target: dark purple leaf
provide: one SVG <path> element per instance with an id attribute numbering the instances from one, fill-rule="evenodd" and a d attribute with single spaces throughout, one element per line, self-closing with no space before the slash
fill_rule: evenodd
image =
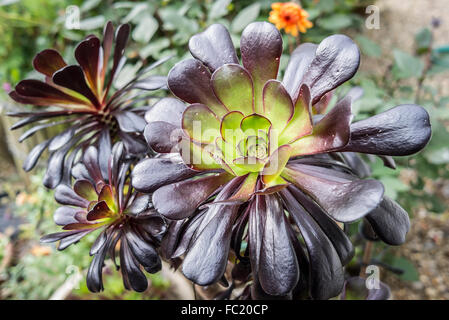
<path id="1" fill-rule="evenodd" d="M 189 49 L 192 55 L 199 60 L 213 72 L 224 64 L 231 63 L 239 64 L 239 62 L 228 30 L 222 24 L 213 24 L 206 29 L 206 30 L 191 37 L 189 41 Z"/>
<path id="2" fill-rule="evenodd" d="M 122 24 L 117 29 L 115 40 L 116 39 L 114 51 L 113 66 L 110 73 L 110 77 L 106 87 L 108 91 L 116 74 L 120 69 L 122 63 L 124 63 L 123 59 L 122 59 L 125 49 L 129 36 L 130 30 L 130 24 Z"/>
<path id="3" fill-rule="evenodd" d="M 256 195 L 254 200 L 249 203 L 250 208 L 248 226 L 248 240 L 249 252 L 251 264 L 255 278 L 258 278 L 258 273 L 260 265 L 260 260 L 261 248 L 263 240 L 263 229 L 265 224 L 267 211 L 266 204 L 264 200 L 264 196 Z"/>
<path id="4" fill-rule="evenodd" d="M 56 224 L 61 226 L 73 223 L 77 223 L 79 221 L 75 219 L 75 214 L 80 210 L 75 208 L 66 206 L 63 206 L 55 210 L 53 217 L 54 221 Z"/>
<path id="5" fill-rule="evenodd" d="M 58 250 L 61 251 L 65 249 L 71 245 L 78 242 L 78 241 L 89 233 L 95 230 L 95 228 L 91 229 L 85 230 L 83 230 L 63 238 L 60 242 L 58 246 Z"/>
<path id="6" fill-rule="evenodd" d="M 250 24 L 243 30 L 240 43 L 240 47 L 243 65 L 252 75 L 254 87 L 255 105 L 255 111 L 259 112 L 263 109 L 262 100 L 262 92 L 265 82 L 271 79 L 276 79 L 279 66 L 280 57 L 282 53 L 282 38 L 280 33 L 275 26 L 267 22 L 255 22 Z"/>
<path id="7" fill-rule="evenodd" d="M 119 137 L 120 137 L 127 152 L 133 155 L 137 155 L 146 153 L 148 150 L 148 148 L 144 138 L 141 134 L 128 133 L 121 131 L 119 133 Z"/>
<path id="8" fill-rule="evenodd" d="M 108 65 L 110 54 L 111 54 L 112 46 L 114 38 L 114 30 L 113 25 L 111 21 L 107 21 L 109 22 L 105 25 L 103 32 L 103 41 L 102 45 L 103 51 L 103 64 L 101 68 L 101 78 L 104 79 L 105 75 Z"/>
<path id="9" fill-rule="evenodd" d="M 349 239 L 341 228 L 320 208 L 317 204 L 298 189 L 294 187 L 289 187 L 289 190 L 294 197 L 301 205 L 314 219 L 320 226 L 323 231 L 332 243 L 341 260 L 342 264 L 345 265 L 351 260 L 354 255 L 354 249 L 352 244 Z"/>
<path id="10" fill-rule="evenodd" d="M 190 245 L 191 241 L 192 243 L 196 232 L 201 224 L 205 216 L 205 211 L 194 214 L 194 216 L 188 219 L 184 220 L 178 220 L 175 222 L 183 222 L 182 229 L 179 230 L 180 236 L 178 240 L 177 238 L 176 246 L 174 250 L 170 256 L 170 258 L 177 258 L 185 254 Z"/>
<path id="11" fill-rule="evenodd" d="M 181 230 L 186 220 L 177 220 L 175 221 L 169 221 L 168 224 L 169 225 L 167 231 L 164 235 L 161 242 L 161 254 L 163 258 L 167 260 L 171 258 L 175 250 L 178 243 L 178 240 L 181 234 Z"/>
<path id="12" fill-rule="evenodd" d="M 82 179 L 90 181 L 91 183 L 95 183 L 90 176 L 88 171 L 84 164 L 80 162 L 77 162 L 73 167 L 71 171 L 72 176 L 76 179 Z"/>
<path id="13" fill-rule="evenodd" d="M 310 43 L 303 43 L 294 50 L 291 55 L 288 64 L 284 73 L 283 81 L 282 82 L 292 98 L 293 101 L 295 101 L 299 92 L 299 89 L 302 82 L 303 78 L 309 67 L 315 57 L 316 47 L 317 49 L 318 45 Z"/>
<path id="14" fill-rule="evenodd" d="M 141 132 L 144 130 L 146 123 L 144 119 L 133 112 L 127 111 L 119 111 L 113 114 L 117 120 L 118 123 L 121 130 L 125 132 L 131 132 L 129 133 L 137 132 Z"/>
<path id="15" fill-rule="evenodd" d="M 44 129 L 62 124 L 73 121 L 76 121 L 76 119 L 69 119 L 65 120 L 56 122 L 48 122 L 36 125 L 32 127 L 25 132 L 19 137 L 18 142 L 22 142 L 35 134 L 36 132 Z"/>
<path id="16" fill-rule="evenodd" d="M 100 40 L 95 36 L 84 40 L 78 44 L 75 50 L 75 57 L 83 71 L 88 84 L 92 90 L 96 95 L 100 94 L 98 86 L 98 82 L 100 67 L 101 60 L 103 57 L 100 58 Z"/>
<path id="17" fill-rule="evenodd" d="M 105 201 L 101 201 L 97 203 L 93 206 L 93 207 L 88 213 L 86 217 L 88 221 L 93 221 L 103 219 L 108 217 L 112 215 L 113 214 L 108 206 Z"/>
<path id="18" fill-rule="evenodd" d="M 197 172 L 189 168 L 183 162 L 175 162 L 171 159 L 157 158 L 148 158 L 140 161 L 134 168 L 131 175 L 133 187 L 137 190 L 146 193 L 150 193 L 163 186 L 171 183 L 187 179 L 197 174 Z"/>
<path id="19" fill-rule="evenodd" d="M 343 100 L 339 101 L 335 107 L 313 126 L 313 133 L 298 140 L 291 144 L 293 150 L 291 156 L 316 154 L 338 150 L 347 145 L 350 137 L 350 123 L 352 118 L 351 109 L 351 98 L 344 98 Z"/>
<path id="20" fill-rule="evenodd" d="M 382 241 L 390 245 L 399 245 L 404 243 L 406 239 L 406 235 L 410 228 L 410 222 L 408 214 L 401 206 L 391 199 L 385 196 L 380 205 L 369 214 L 366 217 L 373 229 Z"/>
<path id="21" fill-rule="evenodd" d="M 69 65 L 58 71 L 54 74 L 52 79 L 54 83 L 63 87 L 70 89 L 79 93 L 86 97 L 92 104 L 94 106 L 98 109 L 100 108 L 100 103 L 97 98 L 87 84 L 83 71 L 80 66 L 76 65 Z"/>
<path id="22" fill-rule="evenodd" d="M 160 89 L 166 87 L 167 83 L 167 77 L 163 76 L 155 75 L 153 75 L 135 82 L 132 86 L 132 87 L 136 89 L 147 90 L 155 90 Z"/>
<path id="23" fill-rule="evenodd" d="M 33 66 L 35 70 L 49 77 L 51 77 L 58 70 L 66 66 L 66 64 L 64 60 L 61 56 L 56 50 L 51 49 L 47 49 L 40 52 L 34 57 L 33 62 Z"/>
<path id="24" fill-rule="evenodd" d="M 68 186 L 63 184 L 61 184 L 55 189 L 55 193 L 54 195 L 57 202 L 63 205 L 67 205 L 76 206 L 82 208 L 87 208 L 89 205 L 89 201 L 83 198 L 76 194 L 74 190 Z"/>
<path id="25" fill-rule="evenodd" d="M 120 258 L 121 270 L 125 287 L 125 288 L 134 290 L 138 292 L 142 292 L 146 290 L 148 286 L 148 283 L 146 278 L 142 271 L 140 270 L 139 265 L 129 247 L 129 245 L 126 237 L 121 237 L 120 254 Z"/>
<path id="26" fill-rule="evenodd" d="M 35 166 L 38 160 L 42 154 L 49 144 L 51 140 L 47 140 L 43 142 L 42 142 L 34 147 L 29 153 L 26 158 L 22 166 L 22 167 L 24 171 L 28 171 L 32 170 Z"/>
<path id="27" fill-rule="evenodd" d="M 191 179 L 163 186 L 155 191 L 152 198 L 155 209 L 160 213 L 170 219 L 176 220 L 185 218 L 189 216 L 221 186 L 230 180 L 233 177 L 227 173 L 222 173 L 220 174 L 215 174 L 197 179 Z"/>
<path id="28" fill-rule="evenodd" d="M 238 211 L 238 206 L 217 205 L 209 209 L 205 217 L 207 224 L 202 219 L 201 225 L 196 232 L 194 240 L 191 244 L 183 262 L 182 271 L 187 278 L 199 285 L 208 285 L 217 281 L 221 278 L 225 271 L 230 247 L 232 225 Z"/>
<path id="29" fill-rule="evenodd" d="M 303 79 L 303 83 L 307 84 L 310 87 L 312 95 L 312 104 L 317 103 L 323 95 L 339 86 L 341 84 L 353 77 L 359 66 L 360 60 L 360 53 L 356 44 L 348 37 L 344 35 L 338 34 L 326 38 L 320 43 L 316 50 L 316 55 Z"/>
<path id="30" fill-rule="evenodd" d="M 76 132 L 76 130 L 80 127 L 77 125 L 70 127 L 62 132 L 62 133 L 58 134 L 52 138 L 50 143 L 48 147 L 49 152 L 55 151 L 61 148 L 67 144 L 74 136 Z"/>
<path id="31" fill-rule="evenodd" d="M 310 298 L 309 290 L 310 286 L 310 270 L 309 259 L 307 255 L 306 249 L 303 244 L 299 241 L 297 233 L 293 230 L 293 226 L 289 224 L 288 217 L 284 216 L 288 225 L 287 230 L 289 234 L 290 240 L 295 251 L 298 263 L 299 271 L 299 279 L 297 285 L 292 292 L 293 299 L 298 299 L 305 300 Z"/>
<path id="32" fill-rule="evenodd" d="M 214 94 L 211 82 L 211 73 L 201 62 L 195 59 L 187 59 L 176 64 L 170 71 L 168 77 L 168 87 L 177 97 L 189 103 L 201 103 L 206 105 L 215 113 L 220 116 L 223 116 L 228 111 L 221 103 Z"/>
<path id="33" fill-rule="evenodd" d="M 182 115 L 187 106 L 179 100 L 174 98 L 167 97 L 160 100 L 155 104 L 146 112 L 145 116 L 145 120 L 149 123 L 159 121 L 163 121 L 171 124 L 177 127 L 181 127 L 181 123 Z"/>
<path id="34" fill-rule="evenodd" d="M 396 169 L 396 164 L 394 158 L 390 156 L 379 155 L 378 157 L 383 161 L 384 165 L 385 166 L 394 170 Z"/>
<path id="35" fill-rule="evenodd" d="M 43 181 L 43 185 L 48 188 L 53 189 L 61 182 L 63 174 L 64 164 L 65 159 L 73 144 L 77 142 L 77 140 L 73 140 L 62 148 L 52 153 L 49 158 L 47 165 L 47 169 L 44 176 Z"/>
<path id="36" fill-rule="evenodd" d="M 80 231 L 78 230 L 73 230 L 71 231 L 67 231 L 50 234 L 44 236 L 40 238 L 40 242 L 45 243 L 50 243 L 58 241 L 66 237 L 80 233 Z"/>
<path id="37" fill-rule="evenodd" d="M 108 180 L 108 172 L 109 160 L 112 150 L 110 133 L 109 128 L 103 128 L 99 136 L 98 143 L 98 151 L 99 149 L 98 161 L 101 171 L 102 176 L 105 181 Z"/>
<path id="38" fill-rule="evenodd" d="M 65 93 L 58 89 L 48 84 L 38 80 L 22 80 L 16 85 L 15 90 L 10 93 L 10 97 L 16 101 L 21 103 L 45 106 L 50 105 L 74 105 L 85 109 L 87 104 L 85 100 L 82 100 Z M 56 74 L 64 70 L 69 67 L 65 67 L 56 73 Z"/>
<path id="39" fill-rule="evenodd" d="M 143 239 L 136 233 L 129 228 L 128 228 L 125 233 L 128 244 L 131 251 L 139 263 L 143 265 L 147 271 L 151 270 L 151 273 L 155 273 L 161 269 L 161 261 L 157 252 L 152 245 L 148 243 Z"/>
<path id="40" fill-rule="evenodd" d="M 310 196 L 331 216 L 336 220 L 342 222 L 351 222 L 361 218 L 376 208 L 381 201 L 383 196 L 384 190 L 383 184 L 376 180 L 355 180 L 353 181 L 339 177 L 338 171 L 330 169 L 314 166 L 298 164 L 290 164 L 284 171 L 286 179 L 294 184 L 304 192 Z"/>
<path id="41" fill-rule="evenodd" d="M 349 151 L 367 153 L 380 155 L 403 156 L 414 154 L 424 148 L 431 136 L 431 128 L 429 116 L 425 109 L 417 105 L 400 105 L 364 120 L 356 122 L 351 125 L 351 137 L 349 143 L 342 151 Z"/>
<path id="42" fill-rule="evenodd" d="M 125 213 L 130 215 L 137 216 L 143 212 L 148 209 L 151 204 L 151 196 L 148 194 L 139 194 L 134 197 L 134 198 L 130 204 L 126 207 Z"/>
<path id="43" fill-rule="evenodd" d="M 335 91 L 333 90 L 331 91 L 330 91 L 324 95 L 322 97 L 313 107 L 316 113 L 319 114 L 325 114 L 328 106 L 331 101 Z"/>
<path id="44" fill-rule="evenodd" d="M 90 250 L 89 253 L 92 257 L 92 255 L 96 255 L 104 246 L 108 238 L 108 230 L 106 229 L 107 230 L 103 230 L 92 245 Z"/>
<path id="45" fill-rule="evenodd" d="M 345 153 L 341 153 L 341 154 L 345 161 L 348 165 L 360 178 L 364 178 L 370 176 L 371 174 L 371 169 L 359 155 L 355 153 L 349 152 L 343 152 Z"/>
<path id="46" fill-rule="evenodd" d="M 169 153 L 178 152 L 178 144 L 181 140 L 183 135 L 183 131 L 178 127 L 175 126 L 170 123 L 162 121 L 155 121 L 148 124 L 145 128 L 144 132 L 144 136 L 149 146 L 155 151 L 159 153 Z"/>
<path id="47" fill-rule="evenodd" d="M 332 244 L 313 218 L 302 208 L 287 189 L 281 191 L 286 207 L 300 230 L 308 251 L 310 266 L 310 293 L 313 299 L 324 300 L 337 296 L 341 292 L 344 282 L 344 276 L 343 267 L 336 251 Z"/>
<path id="48" fill-rule="evenodd" d="M 271 295 L 285 295 L 292 291 L 296 284 L 299 278 L 299 269 L 297 259 L 287 232 L 284 217 L 284 211 L 279 200 L 276 195 L 263 196 L 263 201 L 265 201 L 266 219 L 264 223 L 263 237 L 260 251 L 259 268 L 258 272 L 260 284 L 265 292 Z"/>
<path id="49" fill-rule="evenodd" d="M 105 258 L 108 251 L 108 246 L 104 245 L 94 256 L 89 267 L 86 278 L 87 288 L 88 286 L 89 291 L 94 292 L 99 292 L 103 290 L 102 273 Z"/>
<path id="50" fill-rule="evenodd" d="M 83 162 L 89 172 L 90 177 L 96 182 L 94 183 L 100 182 L 98 181 L 103 181 L 100 166 L 99 168 L 98 157 L 99 157 L 97 148 L 94 146 L 89 146 L 85 151 L 83 155 Z"/>

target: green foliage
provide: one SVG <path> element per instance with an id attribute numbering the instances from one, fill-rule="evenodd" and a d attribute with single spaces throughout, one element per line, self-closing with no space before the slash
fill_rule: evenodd
<path id="1" fill-rule="evenodd" d="M 416 46 L 416 50 L 418 54 L 422 54 L 428 51 L 431 46 L 432 40 L 432 33 L 430 29 L 428 28 L 424 28 L 418 32 L 415 37 Z"/>
<path id="2" fill-rule="evenodd" d="M 412 55 L 402 51 L 395 49 L 393 51 L 394 59 L 393 74 L 396 79 L 418 78 L 422 75 L 424 64 L 422 60 Z"/>
<path id="3" fill-rule="evenodd" d="M 261 7 L 260 3 L 256 2 L 251 5 L 248 6 L 243 9 L 236 15 L 231 24 L 231 31 L 234 33 L 238 33 L 242 31 L 247 25 L 253 21 L 255 21 L 259 15 Z"/>
<path id="4" fill-rule="evenodd" d="M 404 281 L 408 281 L 412 282 L 420 280 L 419 279 L 419 274 L 416 268 L 412 262 L 407 259 L 403 257 L 399 257 L 399 258 L 394 259 L 392 266 L 396 268 L 400 269 L 404 272 L 398 277 Z"/>
<path id="5" fill-rule="evenodd" d="M 86 1 L 52 0 L 35 1 L 31 0 L 22 1 L 3 1 L 5 5 L 0 5 L 0 31 L 3 36 L 3 44 L 0 48 L 0 79 L 13 84 L 26 77 L 32 69 L 31 61 L 35 53 L 46 48 L 59 49 L 68 63 L 74 62 L 72 54 L 75 43 L 90 33 L 100 35 L 105 21 L 111 20 L 115 23 L 130 23 L 132 27 L 132 43 L 127 52 L 129 66 L 122 71 L 129 78 L 139 68 L 165 56 L 174 55 L 173 59 L 159 68 L 158 72 L 165 73 L 178 61 L 186 56 L 187 43 L 190 37 L 213 23 L 222 23 L 231 30 L 231 35 L 237 48 L 239 35 L 246 25 L 256 20 L 267 21 L 272 1 L 267 0 L 257 1 L 245 0 L 241 1 L 223 0 L 191 0 L 181 1 L 169 0 L 143 1 L 110 1 L 90 0 Z M 301 2 L 315 23 L 315 27 L 302 36 L 304 41 L 318 41 L 331 34 L 348 27 L 358 27 L 363 19 L 354 12 L 366 4 L 361 0 L 324 0 L 318 1 L 306 0 Z M 78 5 L 80 10 L 80 30 L 70 30 L 65 27 L 66 8 L 70 5 Z"/>
<path id="6" fill-rule="evenodd" d="M 364 54 L 371 57 L 380 57 L 382 54 L 382 50 L 379 45 L 372 41 L 368 38 L 361 35 L 355 36 L 355 40 L 359 46 L 363 54 Z"/>

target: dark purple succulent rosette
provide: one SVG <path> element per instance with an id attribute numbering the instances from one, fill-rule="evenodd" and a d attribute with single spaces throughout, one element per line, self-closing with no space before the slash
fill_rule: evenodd
<path id="1" fill-rule="evenodd" d="M 143 69 L 130 81 L 114 92 L 112 86 L 120 71 L 127 61 L 124 54 L 131 27 L 127 24 L 118 26 L 115 36 L 112 23 L 108 22 L 104 28 L 103 43 L 97 36 L 89 35 L 76 46 L 74 54 L 78 65 L 68 65 L 56 50 L 46 49 L 36 55 L 33 61 L 34 69 L 45 77 L 44 81 L 31 79 L 20 81 L 9 95 L 15 102 L 34 105 L 35 111 L 17 112 L 9 113 L 10 116 L 23 118 L 10 129 L 16 129 L 33 124 L 20 138 L 20 142 L 30 137 L 40 130 L 53 127 L 60 130 L 56 135 L 34 147 L 23 164 L 24 170 L 29 171 L 35 166 L 39 158 L 47 148 L 50 153 L 47 171 L 44 178 L 44 185 L 52 189 L 62 181 L 68 182 L 71 178 L 65 174 L 64 167 L 71 167 L 77 154 L 88 145 L 98 145 L 101 154 L 108 154 L 104 149 L 119 140 L 123 142 L 128 153 L 139 154 L 147 151 L 142 132 L 145 126 L 143 116 L 148 107 L 135 107 L 136 103 L 148 97 L 148 92 L 166 87 L 166 76 L 148 76 L 148 72 L 167 60 L 163 59 Z"/>
<path id="2" fill-rule="evenodd" d="M 74 166 L 73 175 L 76 179 L 72 187 L 62 183 L 55 189 L 55 198 L 57 202 L 63 205 L 54 212 L 54 220 L 57 225 L 63 226 L 64 231 L 47 235 L 41 238 L 41 242 L 54 242 L 59 241 L 58 250 L 63 250 L 75 243 L 88 234 L 95 231 L 101 231 L 91 248 L 90 253 L 93 258 L 87 274 L 87 288 L 93 292 L 103 291 L 102 271 L 106 257 L 109 256 L 121 271 L 125 288 L 141 292 L 147 289 L 147 280 L 141 268 L 150 273 L 155 273 L 161 269 L 161 261 L 156 249 L 159 245 L 166 228 L 165 220 L 152 208 L 150 196 L 137 192 L 130 184 L 130 169 L 136 160 L 125 159 L 123 142 L 119 142 L 114 147 L 110 156 L 106 157 L 107 175 L 103 174 L 101 168 L 103 159 L 96 147 L 90 146 L 83 155 L 83 159 Z M 119 251 L 119 264 L 116 263 L 116 251 Z"/>
<path id="3" fill-rule="evenodd" d="M 340 294 L 344 283 L 343 267 L 353 258 L 353 246 L 340 226 L 366 217 L 380 238 L 390 244 L 402 243 L 409 228 L 408 214 L 384 194 L 384 187 L 379 181 L 359 178 L 355 169 L 334 155 L 346 154 L 354 161 L 354 152 L 385 156 L 400 156 L 414 154 L 425 146 L 431 135 L 428 113 L 418 105 L 402 105 L 365 120 L 352 123 L 351 106 L 353 95 L 344 97 L 325 115 L 312 119 L 313 113 L 321 113 L 331 92 L 354 75 L 359 65 L 359 50 L 351 39 L 343 35 L 333 35 L 323 40 L 319 45 L 304 43 L 293 52 L 282 81 L 276 80 L 282 48 L 281 35 L 273 25 L 265 22 L 256 22 L 247 26 L 243 32 L 240 44 L 242 60 L 240 64 L 226 27 L 217 24 L 192 37 L 188 45 L 194 58 L 185 60 L 172 67 L 168 77 L 168 88 L 181 100 L 166 98 L 157 103 L 144 115 L 147 122 L 144 135 L 150 147 L 165 156 L 141 160 L 132 171 L 132 184 L 139 191 L 150 194 L 155 209 L 171 221 L 169 229 L 161 244 L 164 256 L 182 264 L 183 274 L 198 285 L 208 285 L 223 279 L 228 260 L 238 266 L 237 278 L 253 280 L 250 290 L 251 299 L 304 297 L 316 299 L 327 299 Z M 277 139 L 271 139 L 277 131 Z"/>

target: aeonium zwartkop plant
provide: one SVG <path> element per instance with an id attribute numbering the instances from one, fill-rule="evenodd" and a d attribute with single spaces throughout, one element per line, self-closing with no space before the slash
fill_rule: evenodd
<path id="1" fill-rule="evenodd" d="M 182 262 L 183 274 L 199 286 L 232 280 L 231 289 L 237 281 L 250 284 L 245 291 L 246 296 L 254 299 L 272 297 L 327 299 L 340 294 L 344 283 L 343 267 L 353 257 L 353 247 L 341 226 L 365 217 L 382 241 L 395 245 L 402 243 L 409 228 L 408 215 L 399 205 L 384 195 L 384 187 L 379 181 L 359 178 L 341 155 L 358 152 L 384 156 L 402 156 L 416 153 L 426 145 L 431 135 L 428 113 L 418 105 L 401 105 L 368 119 L 352 123 L 350 94 L 342 99 L 325 115 L 312 117 L 312 110 L 317 111 L 334 89 L 354 75 L 359 65 L 359 50 L 351 39 L 343 35 L 333 35 L 323 40 L 319 45 L 304 43 L 293 52 L 282 81 L 276 80 L 283 46 L 280 33 L 272 24 L 256 21 L 245 28 L 240 41 L 242 64 L 238 59 L 228 31 L 222 25 L 213 25 L 190 39 L 189 48 L 194 58 L 179 62 L 168 74 L 168 87 L 180 100 L 168 98 L 162 100 L 146 113 L 147 124 L 144 135 L 150 147 L 165 156 L 141 160 L 132 171 L 132 184 L 139 191 L 151 194 L 154 208 L 172 222 L 162 242 L 163 255 L 177 265 Z M 225 273 L 228 261 L 235 266 L 232 273 Z"/>
<path id="2" fill-rule="evenodd" d="M 88 36 L 78 44 L 74 54 L 78 65 L 68 65 L 56 50 L 47 49 L 37 54 L 33 61 L 34 69 L 45 77 L 45 81 L 30 79 L 20 81 L 9 96 L 17 102 L 34 105 L 36 111 L 10 113 L 9 116 L 22 117 L 11 129 L 17 129 L 30 124 L 34 125 L 19 138 L 21 142 L 40 130 L 56 126 L 65 126 L 59 133 L 36 146 L 29 154 L 23 165 L 24 170 L 29 171 L 35 166 L 39 158 L 47 148 L 50 152 L 47 171 L 44 178 L 44 185 L 54 189 L 61 181 L 70 182 L 70 171 L 78 152 L 90 145 L 98 145 L 101 155 L 108 155 L 107 149 L 118 140 L 122 141 L 129 156 L 146 152 L 145 142 L 142 135 L 145 124 L 143 116 L 148 107 L 136 107 L 137 103 L 148 98 L 146 91 L 159 89 L 165 86 L 167 78 L 160 76 L 148 76 L 148 72 L 166 60 L 162 59 L 143 69 L 130 81 L 117 90 L 113 91 L 113 84 L 126 61 L 124 54 L 130 31 L 129 24 L 120 25 L 115 34 L 112 23 L 108 22 L 104 28 L 103 41 L 93 35 Z M 101 168 L 105 174 L 107 168 Z"/>
<path id="3" fill-rule="evenodd" d="M 97 148 L 93 146 L 88 147 L 83 156 L 82 160 L 75 165 L 73 172 L 75 180 L 73 187 L 62 183 L 55 189 L 55 200 L 62 205 L 54 214 L 55 223 L 62 226 L 65 231 L 47 235 L 42 238 L 41 242 L 51 242 L 60 241 L 58 249 L 62 250 L 75 243 L 88 234 L 97 230 L 101 230 L 90 251 L 93 256 L 87 275 L 87 286 L 90 291 L 97 292 L 103 290 L 102 271 L 106 257 L 109 256 L 113 261 L 120 268 L 125 288 L 143 292 L 148 286 L 147 280 L 140 267 L 153 274 L 161 269 L 161 261 L 156 249 L 166 228 L 163 218 L 152 208 L 150 197 L 134 190 L 130 184 L 130 170 L 135 160 L 126 158 L 122 141 L 118 143 L 104 156 L 100 155 Z M 101 171 L 102 166 L 107 168 L 106 175 Z M 119 265 L 116 260 L 117 250 L 119 255 Z"/>

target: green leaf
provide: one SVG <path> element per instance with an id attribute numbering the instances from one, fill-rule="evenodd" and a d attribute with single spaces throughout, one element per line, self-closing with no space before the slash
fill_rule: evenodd
<path id="1" fill-rule="evenodd" d="M 231 26 L 231 31 L 235 33 L 239 33 L 240 32 L 250 23 L 257 19 L 258 16 L 260 11 L 260 4 L 257 2 L 240 11 L 237 15 L 233 20 Z"/>
<path id="2" fill-rule="evenodd" d="M 431 67 L 428 74 L 432 75 L 449 70 L 449 54 L 442 51 L 434 50 L 432 52 L 431 59 L 432 63 Z"/>
<path id="3" fill-rule="evenodd" d="M 128 64 L 124 66 L 118 75 L 116 81 L 115 79 L 114 84 L 113 84 L 115 88 L 119 88 L 123 87 L 123 86 L 134 78 L 137 72 L 142 66 L 142 62 L 138 61 L 135 65 Z"/>
<path id="4" fill-rule="evenodd" d="M 328 17 L 322 18 L 318 20 L 318 25 L 323 28 L 327 30 L 337 30 L 349 27 L 352 23 L 352 19 L 346 14 L 336 14 Z"/>
<path id="5" fill-rule="evenodd" d="M 80 30 L 91 30 L 101 28 L 105 23 L 105 17 L 101 15 L 99 16 L 97 16 L 85 19 L 81 21 L 80 22 Z"/>
<path id="6" fill-rule="evenodd" d="M 432 41 L 432 33 L 429 28 L 422 28 L 415 36 L 415 41 L 417 46 L 417 50 L 418 54 L 421 54 L 426 52 L 430 49 Z"/>
<path id="7" fill-rule="evenodd" d="M 165 49 L 170 46 L 170 42 L 169 39 L 165 38 L 160 38 L 154 41 L 151 41 L 151 43 L 144 47 L 139 51 L 139 55 L 144 59 L 149 58 L 147 57 L 151 56 L 156 59 L 159 59 L 161 56 L 161 51 Z"/>
<path id="8" fill-rule="evenodd" d="M 167 30 L 174 31 L 176 30 L 182 33 L 189 33 L 193 34 L 197 32 L 199 28 L 198 24 L 195 20 L 191 19 L 179 14 L 177 11 L 169 7 L 158 11 L 164 24 L 164 29 Z"/>
<path id="9" fill-rule="evenodd" d="M 393 267 L 401 269 L 405 272 L 398 277 L 404 281 L 408 281 L 412 282 L 420 280 L 419 279 L 419 273 L 418 271 L 412 262 L 405 258 L 401 257 L 394 259 L 393 263 Z"/>
<path id="10" fill-rule="evenodd" d="M 376 178 L 391 176 L 395 178 L 393 179 L 397 179 L 396 177 L 398 176 L 399 172 L 390 168 L 386 167 L 381 160 L 376 158 L 375 162 L 369 164 L 372 170 L 372 176 Z"/>
<path id="11" fill-rule="evenodd" d="M 355 38 L 357 43 L 358 43 L 363 53 L 371 57 L 377 57 L 381 56 L 382 52 L 382 51 L 381 47 L 371 40 L 366 37 L 360 35 Z"/>
<path id="12" fill-rule="evenodd" d="M 318 2 L 316 6 L 317 9 L 324 13 L 330 13 L 334 12 L 336 5 L 336 1 L 334 0 L 322 0 Z"/>
<path id="13" fill-rule="evenodd" d="M 407 191 L 411 188 L 396 177 L 387 176 L 385 177 L 381 177 L 380 180 L 384 185 L 385 189 L 385 195 L 386 195 L 393 199 L 396 199 L 397 197 L 398 192 L 402 192 Z"/>
<path id="14" fill-rule="evenodd" d="M 449 138 L 449 133 L 443 124 L 439 121 L 434 121 L 432 124 L 432 136 L 430 141 L 423 153 L 425 158 L 431 163 L 437 165 L 442 164 L 449 163 L 449 148 L 448 144 Z"/>
<path id="15" fill-rule="evenodd" d="M 138 4 L 134 4 L 133 7 L 127 15 L 122 20 L 123 23 L 127 23 L 131 21 L 138 22 L 133 20 L 137 18 L 136 17 L 140 16 L 142 12 L 143 12 L 148 8 L 148 4 L 146 3 L 136 3 Z"/>
<path id="16" fill-rule="evenodd" d="M 132 33 L 132 37 L 135 41 L 144 43 L 148 43 L 154 34 L 157 30 L 159 26 L 159 25 L 156 19 L 151 16 L 150 16 L 145 15 L 140 21 Z"/>
<path id="17" fill-rule="evenodd" d="M 178 11 L 171 7 L 167 7 L 159 10 L 159 14 L 163 23 L 163 29 L 170 31 L 176 31 L 173 36 L 172 40 L 175 45 L 183 45 L 188 42 L 189 38 L 194 34 L 198 32 L 199 26 L 196 20 L 187 18 L 186 16 L 180 14 Z"/>
<path id="18" fill-rule="evenodd" d="M 80 8 L 81 13 L 82 12 L 86 12 L 91 10 L 95 8 L 100 4 L 101 0 L 86 0 L 88 1 L 84 1 Z"/>
<path id="19" fill-rule="evenodd" d="M 403 79 L 416 77 L 417 78 L 421 76 L 424 68 L 424 64 L 420 59 L 409 54 L 405 52 L 396 49 L 393 51 L 394 57 L 394 61 L 393 72 L 394 76 L 398 79 Z"/>
<path id="20" fill-rule="evenodd" d="M 209 20 L 217 19 L 222 17 L 228 13 L 228 9 L 227 8 L 229 4 L 230 4 L 232 0 L 218 0 L 214 2 L 209 13 L 209 17 L 208 15 Z"/>

